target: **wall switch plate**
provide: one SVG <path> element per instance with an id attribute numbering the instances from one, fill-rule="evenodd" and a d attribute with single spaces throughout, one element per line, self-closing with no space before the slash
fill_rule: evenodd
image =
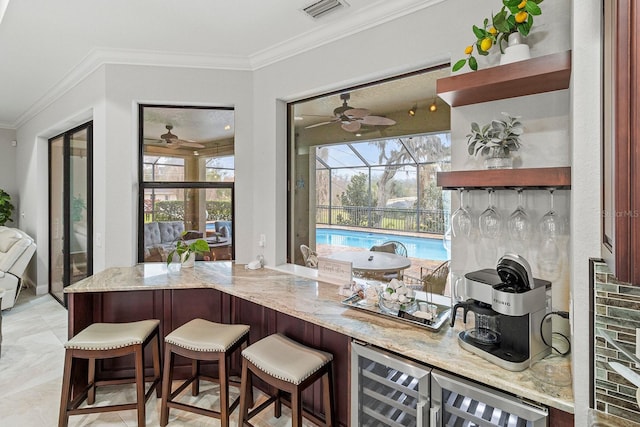
<path id="1" fill-rule="evenodd" d="M 264 234 L 260 234 L 259 238 L 259 242 L 258 243 L 259 247 L 265 247 L 266 243 L 266 235 Z"/>

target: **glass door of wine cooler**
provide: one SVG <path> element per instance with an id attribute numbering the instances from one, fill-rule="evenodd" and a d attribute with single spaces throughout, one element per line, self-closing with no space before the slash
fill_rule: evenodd
<path id="1" fill-rule="evenodd" d="M 430 369 L 382 350 L 352 342 L 351 362 L 351 426 L 375 427 L 382 426 L 401 427 L 399 426 L 422 427 L 428 425 L 429 403 Z"/>
<path id="2" fill-rule="evenodd" d="M 432 371 L 430 427 L 527 427 L 546 427 L 548 422 L 548 411 L 545 407 L 536 406 L 515 397 L 481 385 L 472 383 L 438 371 Z"/>

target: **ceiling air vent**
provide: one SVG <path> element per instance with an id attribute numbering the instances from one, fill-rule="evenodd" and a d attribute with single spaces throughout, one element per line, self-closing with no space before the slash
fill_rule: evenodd
<path id="1" fill-rule="evenodd" d="M 311 17 L 317 19 L 329 13 L 340 9 L 349 5 L 343 0 L 320 0 L 304 8 L 303 7 L 303 11 Z"/>

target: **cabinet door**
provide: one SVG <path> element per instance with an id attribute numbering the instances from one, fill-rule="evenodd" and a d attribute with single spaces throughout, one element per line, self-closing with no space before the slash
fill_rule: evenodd
<path id="1" fill-rule="evenodd" d="M 605 2 L 604 23 L 604 97 L 603 118 L 604 122 L 603 177 L 602 254 L 619 280 L 640 285 L 640 141 L 640 120 L 637 113 L 639 107 L 640 91 L 640 56 L 636 51 L 640 38 L 640 9 L 633 0 L 621 0 L 617 2 Z"/>

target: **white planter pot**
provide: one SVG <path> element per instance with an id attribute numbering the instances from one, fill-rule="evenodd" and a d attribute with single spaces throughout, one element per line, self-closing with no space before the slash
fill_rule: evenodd
<path id="1" fill-rule="evenodd" d="M 184 253 L 181 257 L 181 261 L 182 267 L 194 267 L 195 263 L 195 259 L 196 257 L 195 253 L 189 253 L 191 254 Z"/>
<path id="2" fill-rule="evenodd" d="M 505 48 L 505 53 L 501 55 L 500 60 L 500 65 L 511 63 L 524 60 L 531 58 L 529 46 L 522 40 L 521 34 L 516 32 L 510 35 L 508 39 L 508 47 Z"/>

